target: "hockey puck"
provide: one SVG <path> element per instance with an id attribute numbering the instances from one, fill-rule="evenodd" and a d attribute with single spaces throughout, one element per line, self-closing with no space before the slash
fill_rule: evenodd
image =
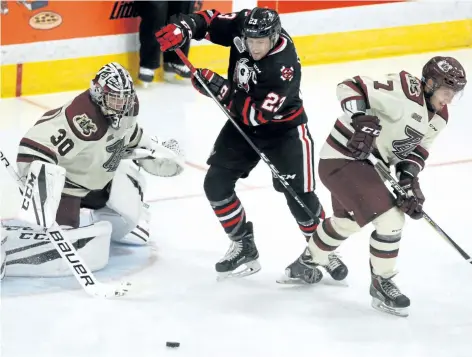
<path id="1" fill-rule="evenodd" d="M 175 348 L 179 347 L 180 345 L 180 343 L 178 342 L 168 342 L 170 341 L 166 342 L 166 347 Z"/>

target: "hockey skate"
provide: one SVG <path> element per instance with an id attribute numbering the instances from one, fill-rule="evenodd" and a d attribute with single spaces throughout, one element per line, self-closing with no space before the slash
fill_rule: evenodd
<path id="1" fill-rule="evenodd" d="M 258 261 L 259 255 L 254 240 L 253 227 L 251 222 L 247 222 L 247 233 L 239 240 L 232 241 L 230 248 L 225 255 L 215 266 L 215 268 L 218 274 L 217 279 L 219 281 L 227 278 L 238 277 L 243 277 L 254 274 L 259 271 L 261 267 Z"/>
<path id="2" fill-rule="evenodd" d="M 403 294 L 401 292 L 392 280 L 393 277 L 386 279 L 372 274 L 372 280 L 370 288 L 370 294 L 372 297 L 372 307 L 377 310 L 397 316 L 406 317 L 408 316 L 408 308 L 410 305 L 410 299 Z"/>
<path id="3" fill-rule="evenodd" d="M 285 274 L 280 279 L 276 280 L 277 283 L 284 284 L 291 284 L 295 285 L 306 284 L 311 284 L 318 283 L 322 279 L 323 275 L 321 271 L 317 268 L 317 264 L 313 262 L 308 246 L 299 257 L 291 264 L 285 269 Z"/>
<path id="4" fill-rule="evenodd" d="M 155 70 L 142 67 L 140 67 L 138 78 L 143 88 L 147 88 L 154 80 L 154 74 Z"/>
<path id="5" fill-rule="evenodd" d="M 326 265 L 321 265 L 313 262 L 308 246 L 298 259 L 287 267 L 285 271 L 285 276 L 276 281 L 282 284 L 311 284 L 318 283 L 323 277 L 322 272 L 317 268 L 322 267 L 327 271 L 334 280 L 339 281 L 345 279 L 348 273 L 348 269 L 347 267 L 336 253 L 329 254 L 329 263 Z"/>
<path id="6" fill-rule="evenodd" d="M 186 66 L 182 64 L 170 63 L 164 63 L 164 79 L 169 82 L 174 82 L 177 80 L 186 79 L 190 79 L 192 74 L 191 74 L 190 70 Z"/>
<path id="7" fill-rule="evenodd" d="M 328 265 L 324 265 L 322 266 L 330 275 L 333 279 L 337 281 L 341 281 L 345 279 L 347 277 L 348 273 L 348 269 L 347 267 L 340 258 L 341 257 L 334 252 L 330 254 L 329 253 L 328 259 L 329 257 L 329 261 Z"/>

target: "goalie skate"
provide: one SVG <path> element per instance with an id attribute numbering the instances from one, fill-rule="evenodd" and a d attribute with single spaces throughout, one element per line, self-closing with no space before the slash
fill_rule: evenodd
<path id="1" fill-rule="evenodd" d="M 247 232 L 244 237 L 238 240 L 232 241 L 230 248 L 225 255 L 215 266 L 217 273 L 217 280 L 220 281 L 228 278 L 243 277 L 256 273 L 262 268 L 257 260 L 259 256 L 254 240 L 252 222 L 247 223 Z"/>

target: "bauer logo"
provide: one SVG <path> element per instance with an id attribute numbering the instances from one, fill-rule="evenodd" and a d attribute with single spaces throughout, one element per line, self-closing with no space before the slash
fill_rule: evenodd
<path id="1" fill-rule="evenodd" d="M 53 29 L 61 25 L 63 20 L 61 15 L 54 12 L 48 11 L 43 11 L 31 17 L 29 21 L 29 24 L 32 28 L 40 30 L 48 30 Z"/>

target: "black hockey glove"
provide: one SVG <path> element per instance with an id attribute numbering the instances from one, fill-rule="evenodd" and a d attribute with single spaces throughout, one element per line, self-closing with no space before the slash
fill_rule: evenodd
<path id="1" fill-rule="evenodd" d="M 400 172 L 400 177 L 399 184 L 407 194 L 406 197 L 399 192 L 395 190 L 396 197 L 396 204 L 399 208 L 401 210 L 408 215 L 413 219 L 417 220 L 423 218 L 423 205 L 425 198 L 421 190 L 419 182 L 418 177 L 414 177 L 401 173 Z"/>
<path id="2" fill-rule="evenodd" d="M 200 76 L 205 82 L 205 83 L 213 95 L 223 104 L 228 104 L 229 96 L 229 81 L 224 78 L 218 74 L 208 69 L 197 69 Z M 204 95 L 209 96 L 207 92 L 196 77 L 192 76 L 191 82 L 195 89 Z"/>
<path id="3" fill-rule="evenodd" d="M 353 116 L 352 121 L 352 126 L 354 127 L 355 131 L 353 135 L 347 143 L 347 147 L 353 154 L 354 158 L 361 160 L 366 160 L 373 149 L 375 138 L 378 137 L 382 128 L 378 117 L 369 115 L 361 115 L 363 114 Z"/>

